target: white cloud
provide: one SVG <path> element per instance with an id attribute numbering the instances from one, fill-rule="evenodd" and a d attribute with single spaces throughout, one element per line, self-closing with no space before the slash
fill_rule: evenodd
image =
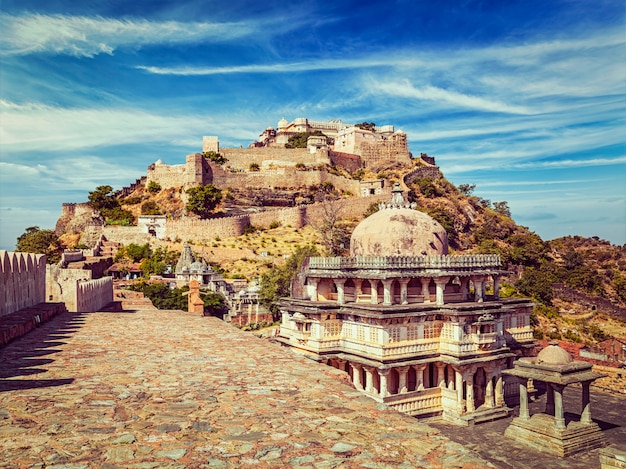
<path id="1" fill-rule="evenodd" d="M 251 23 L 222 23 L 190 22 L 186 23 L 174 21 L 157 22 L 140 19 L 115 19 L 99 17 L 29 14 L 18 16 L 3 14 L 0 17 L 0 28 L 4 31 L 0 38 L 0 53 L 10 55 L 23 55 L 40 52 L 69 55 L 79 57 L 92 57 L 99 54 L 111 54 L 120 47 L 128 47 L 135 48 L 150 44 L 180 44 L 206 41 L 223 42 L 251 34 L 258 27 Z"/>

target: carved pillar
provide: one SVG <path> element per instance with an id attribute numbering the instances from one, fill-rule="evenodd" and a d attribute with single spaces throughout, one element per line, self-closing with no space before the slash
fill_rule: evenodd
<path id="1" fill-rule="evenodd" d="M 499 294 L 500 282 L 500 276 L 496 275 L 493 276 L 494 290 L 494 297 L 496 300 L 500 298 Z"/>
<path id="2" fill-rule="evenodd" d="M 496 407 L 497 406 L 501 406 L 505 404 L 504 387 L 502 376 L 501 375 L 497 377 L 496 387 L 495 402 Z"/>
<path id="3" fill-rule="evenodd" d="M 383 287 L 383 293 L 384 291 L 383 300 L 383 305 L 391 305 L 392 303 L 392 291 L 391 291 L 393 279 L 384 279 L 383 281 L 382 279 Z"/>
<path id="4" fill-rule="evenodd" d="M 371 288 L 371 304 L 378 304 L 378 291 L 377 293 L 378 280 L 369 280 Z"/>
<path id="5" fill-rule="evenodd" d="M 376 392 L 376 391 L 373 385 L 373 377 L 374 367 L 368 366 L 362 366 L 365 370 L 366 381 L 365 386 L 365 392 L 372 394 Z"/>
<path id="6" fill-rule="evenodd" d="M 463 376 L 460 370 L 455 369 L 455 386 L 457 397 L 457 409 L 459 413 L 463 413 L 465 409 L 463 403 Z"/>
<path id="7" fill-rule="evenodd" d="M 463 299 L 466 300 L 469 298 L 469 281 L 470 281 L 469 277 L 460 277 L 461 286 L 460 290 L 462 294 Z"/>
<path id="8" fill-rule="evenodd" d="M 378 369 L 379 378 L 380 386 L 380 391 L 379 395 L 384 398 L 385 397 L 389 396 L 388 384 L 387 377 L 389 373 L 390 369 Z"/>
<path id="9" fill-rule="evenodd" d="M 475 370 L 470 369 L 467 374 L 466 381 L 466 404 L 467 412 L 474 412 L 475 410 L 474 393 L 474 389 L 473 382 Z"/>
<path id="10" fill-rule="evenodd" d="M 555 411 L 554 398 L 554 390 L 551 383 L 546 383 L 546 402 L 545 413 L 549 415 L 554 415 Z"/>
<path id="11" fill-rule="evenodd" d="M 528 406 L 527 383 L 527 381 L 522 378 L 518 378 L 519 382 L 520 405 L 519 416 L 521 419 L 528 420 L 530 417 Z"/>
<path id="12" fill-rule="evenodd" d="M 358 390 L 364 390 L 362 381 L 361 380 L 361 373 L 362 365 L 357 363 L 349 363 L 352 368 L 353 372 L 353 377 L 352 375 L 354 387 Z"/>
<path id="13" fill-rule="evenodd" d="M 443 305 L 444 303 L 444 296 L 445 286 L 447 283 L 449 279 L 449 277 L 436 277 L 434 280 L 436 287 L 436 304 L 439 305 Z"/>
<path id="14" fill-rule="evenodd" d="M 362 279 L 353 279 L 353 281 L 355 285 L 355 302 L 358 302 L 359 298 L 359 294 L 360 296 L 362 293 Z"/>
<path id="15" fill-rule="evenodd" d="M 313 301 L 318 301 L 318 289 L 319 279 L 317 278 L 310 278 L 309 276 L 308 281 L 309 285 L 313 286 L 313 290 L 311 293 L 310 300 Z"/>
<path id="16" fill-rule="evenodd" d="M 432 365 L 432 363 L 429 363 L 424 366 L 426 366 L 425 370 L 423 374 L 423 384 L 424 388 L 430 388 L 432 385 L 430 379 L 430 368 Z"/>
<path id="17" fill-rule="evenodd" d="M 344 287 L 346 280 L 347 279 L 333 279 L 334 283 L 337 289 L 337 304 L 345 304 L 345 294 Z"/>
<path id="18" fill-rule="evenodd" d="M 555 428 L 558 429 L 566 429 L 564 415 L 563 400 L 562 396 L 565 386 L 558 384 L 552 384 L 554 392 Z"/>
<path id="19" fill-rule="evenodd" d="M 424 389 L 425 385 L 424 384 L 424 372 L 427 365 L 425 364 L 422 364 L 418 365 L 413 365 L 416 375 L 416 389 L 414 389 L 419 391 Z"/>
<path id="20" fill-rule="evenodd" d="M 444 372 L 446 365 L 445 363 L 437 362 L 435 364 L 437 372 L 436 375 L 436 380 L 438 387 L 445 388 L 446 386 L 445 374 Z"/>
<path id="21" fill-rule="evenodd" d="M 410 367 L 408 366 L 404 366 L 400 367 L 395 368 L 398 373 L 399 378 L 398 387 L 398 392 L 399 394 L 403 394 L 408 392 L 407 381 L 407 373 Z"/>
<path id="22" fill-rule="evenodd" d="M 583 381 L 582 384 L 582 409 L 580 422 L 584 424 L 591 424 L 592 422 L 591 416 L 590 397 L 590 387 L 591 381 Z"/>
<path id="23" fill-rule="evenodd" d="M 430 295 L 429 288 L 430 278 L 420 278 L 421 283 L 423 299 L 424 299 L 424 303 L 430 303 Z"/>
<path id="24" fill-rule="evenodd" d="M 492 377 L 490 377 L 487 382 L 486 385 L 485 400 L 485 404 L 486 406 L 491 408 L 495 407 L 493 381 Z"/>
<path id="25" fill-rule="evenodd" d="M 404 305 L 408 304 L 408 287 L 409 279 L 399 279 L 400 287 L 400 302 L 403 306 Z"/>
<path id="26" fill-rule="evenodd" d="M 474 301 L 477 302 L 483 302 L 484 299 L 483 294 L 484 278 L 482 277 L 476 277 L 473 279 L 475 294 Z"/>

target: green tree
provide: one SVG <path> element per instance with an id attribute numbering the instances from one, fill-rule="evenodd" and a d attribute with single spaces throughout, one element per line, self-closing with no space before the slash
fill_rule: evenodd
<path id="1" fill-rule="evenodd" d="M 474 184 L 462 184 L 458 186 L 458 189 L 460 193 L 466 196 L 471 196 L 475 189 L 476 185 Z"/>
<path id="2" fill-rule="evenodd" d="M 145 201 L 141 206 L 141 211 L 142 215 L 161 215 L 162 213 L 158 205 L 155 201 Z"/>
<path id="3" fill-rule="evenodd" d="M 48 264 L 54 264 L 60 261 L 63 250 L 58 237 L 53 230 L 40 230 L 38 226 L 27 227 L 25 232 L 17 238 L 17 242 L 16 251 L 41 254 L 46 254 L 46 260 Z"/>
<path id="4" fill-rule="evenodd" d="M 506 201 L 503 201 L 499 202 L 494 202 L 493 205 L 493 209 L 499 214 L 510 218 L 511 216 L 511 212 L 507 202 Z"/>
<path id="5" fill-rule="evenodd" d="M 187 190 L 187 194 L 189 198 L 186 207 L 187 211 L 198 215 L 202 218 L 207 218 L 219 204 L 222 199 L 222 191 L 211 184 L 201 186 L 193 187 Z"/>
<path id="6" fill-rule="evenodd" d="M 551 285 L 555 279 L 548 273 L 540 269 L 532 267 L 526 267 L 520 279 L 515 282 L 515 286 L 522 294 L 530 296 L 538 300 L 547 305 L 551 305 L 553 294 Z"/>
<path id="7" fill-rule="evenodd" d="M 258 172 L 260 169 L 260 167 L 258 163 L 251 163 L 249 166 L 249 170 L 252 171 Z"/>
<path id="8" fill-rule="evenodd" d="M 150 299 L 155 307 L 159 309 L 174 310 L 179 310 L 186 311 L 188 307 L 188 301 L 186 293 L 190 289 L 186 287 L 170 289 L 168 285 L 164 283 L 149 283 L 143 280 L 128 287 L 130 290 L 142 292 L 146 297 Z"/>
<path id="9" fill-rule="evenodd" d="M 368 122 L 364 121 L 364 122 L 357 124 L 355 124 L 355 127 L 365 130 L 372 131 L 372 133 L 375 129 L 376 125 L 374 122 Z"/>
<path id="10" fill-rule="evenodd" d="M 201 293 L 201 297 L 203 301 L 204 305 L 204 311 L 205 315 L 215 316 L 222 319 L 224 315 L 228 312 L 228 306 L 224 297 L 221 293 L 213 292 Z"/>
<path id="11" fill-rule="evenodd" d="M 306 246 L 304 247 L 298 247 L 282 266 L 276 266 L 261 276 L 259 293 L 261 302 L 273 312 L 277 312 L 276 302 L 283 297 L 288 297 L 290 294 L 290 288 L 291 282 L 296 276 L 300 270 L 305 258 L 320 255 L 315 246 Z"/>
<path id="12" fill-rule="evenodd" d="M 307 148 L 307 141 L 308 137 L 313 136 L 325 136 L 321 131 L 317 130 L 311 132 L 300 132 L 293 135 L 289 137 L 288 141 L 285 145 L 285 148 L 291 148 L 289 149 L 300 148 Z M 328 143 L 328 137 L 326 137 L 327 141 Z"/>
<path id="13" fill-rule="evenodd" d="M 152 180 L 148 183 L 147 188 L 147 190 L 148 192 L 153 194 L 159 192 L 162 188 L 160 184 L 153 180 Z"/>
<path id="14" fill-rule="evenodd" d="M 103 185 L 96 187 L 95 191 L 89 192 L 88 196 L 89 204 L 95 209 L 100 211 L 113 209 L 119 206 L 119 203 L 115 197 L 112 192 L 113 190 L 112 186 L 108 185 Z"/>
<path id="15" fill-rule="evenodd" d="M 208 151 L 210 152 L 204 152 L 202 153 L 204 157 L 215 163 L 220 166 L 225 164 L 229 160 L 220 154 L 213 151 Z"/>
<path id="16" fill-rule="evenodd" d="M 113 193 L 112 187 L 108 185 L 99 186 L 93 191 L 88 194 L 89 204 L 103 215 L 107 224 L 129 225 L 134 223 L 134 215 L 130 212 L 121 208 L 120 203 Z"/>

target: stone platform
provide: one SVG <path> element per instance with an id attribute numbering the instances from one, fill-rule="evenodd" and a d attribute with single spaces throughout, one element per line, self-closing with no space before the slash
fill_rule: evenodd
<path id="1" fill-rule="evenodd" d="M 147 310 L 89 313 L 63 313 L 0 350 L 0 468 L 37 468 L 58 469 L 286 467 L 333 468 L 474 468 L 497 467 L 447 437 L 441 431 L 405 415 L 386 409 L 350 387 L 343 372 L 292 354 L 288 349 L 237 329 L 217 319 L 188 313 Z"/>

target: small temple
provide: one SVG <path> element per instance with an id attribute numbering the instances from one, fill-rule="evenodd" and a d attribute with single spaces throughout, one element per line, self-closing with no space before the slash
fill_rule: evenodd
<path id="1" fill-rule="evenodd" d="M 518 417 L 514 419 L 505 432 L 505 436 L 515 439 L 540 450 L 561 456 L 565 456 L 607 445 L 606 440 L 599 425 L 591 419 L 590 390 L 591 382 L 606 375 L 593 372 L 591 363 L 573 359 L 569 353 L 555 343 L 551 343 L 534 358 L 525 357 L 517 360 L 513 369 L 502 371 L 505 375 L 517 378 L 519 383 L 520 408 Z M 582 396 L 580 420 L 566 421 L 563 403 L 563 394 L 566 387 L 572 384 L 582 384 Z M 546 405 L 545 412 L 530 416 L 528 404 L 528 383 L 539 381 L 546 383 Z"/>
<path id="2" fill-rule="evenodd" d="M 514 359 L 528 351 L 534 341 L 529 317 L 534 303 L 524 298 L 499 298 L 499 279 L 508 272 L 503 269 L 499 255 L 448 255 L 448 240 L 446 231 L 439 223 L 404 200 L 402 188 L 396 183 L 391 201 L 380 205 L 378 211 L 365 219 L 356 227 L 351 237 L 349 257 L 314 257 L 306 259 L 292 284 L 291 296 L 280 301 L 282 319 L 277 340 L 312 358 L 346 372 L 356 388 L 369 397 L 407 414 L 423 418 L 440 418 L 463 426 L 508 415 L 510 411 L 504 400 L 505 386 L 503 371 L 513 366 Z M 516 394 L 516 379 L 507 391 Z"/>

